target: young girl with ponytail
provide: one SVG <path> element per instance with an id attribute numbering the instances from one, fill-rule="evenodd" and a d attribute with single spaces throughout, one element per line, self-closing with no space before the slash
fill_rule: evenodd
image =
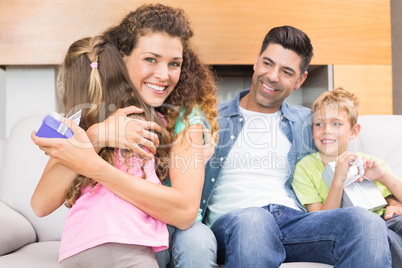
<path id="1" fill-rule="evenodd" d="M 85 176 L 78 176 L 72 183 L 66 194 L 66 206 L 71 209 L 67 217 L 61 241 L 60 255 L 61 267 L 158 267 L 154 252 L 168 248 L 168 233 L 166 224 L 148 215 L 133 205 L 117 196 L 101 184 Z M 169 150 L 170 136 L 166 129 L 161 117 L 143 101 L 141 96 L 132 84 L 123 61 L 116 48 L 102 37 L 98 36 L 93 38 L 84 38 L 73 43 L 68 50 L 67 54 L 59 72 L 58 81 L 58 87 L 63 103 L 66 115 L 70 115 L 81 109 L 82 113 L 80 127 L 86 131 L 90 126 L 109 117 L 114 110 L 132 105 L 142 109 L 141 119 L 157 122 L 161 131 L 160 139 L 161 143 L 154 158 L 146 160 L 129 150 L 105 147 L 100 150 L 99 155 L 110 164 L 125 172 L 157 184 L 163 182 L 167 173 L 167 167 L 161 164 L 163 158 L 167 157 Z"/>

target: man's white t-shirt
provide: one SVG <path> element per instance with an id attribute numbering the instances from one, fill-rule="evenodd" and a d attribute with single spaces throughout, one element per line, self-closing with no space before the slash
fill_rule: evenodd
<path id="1" fill-rule="evenodd" d="M 276 204 L 281 204 L 292 208 L 300 210 L 295 202 L 288 194 L 285 188 L 285 184 L 290 174 L 290 170 L 287 157 L 291 147 L 290 143 L 280 128 L 281 114 L 280 110 L 273 114 L 266 114 L 246 110 L 240 107 L 240 111 L 245 120 L 243 128 L 225 161 L 220 176 L 208 205 L 209 213 L 206 220 L 207 225 L 212 225 L 214 221 L 223 215 L 236 209 L 251 207 L 262 207 L 271 203 Z"/>

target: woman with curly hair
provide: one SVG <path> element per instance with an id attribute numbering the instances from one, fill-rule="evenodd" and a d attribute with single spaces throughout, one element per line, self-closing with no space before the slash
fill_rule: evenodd
<path id="1" fill-rule="evenodd" d="M 144 111 L 134 106 L 116 110 L 103 122 L 91 126 L 85 131 L 68 120 L 64 121 L 73 129 L 74 135 L 72 140 L 38 138 L 33 132 L 32 138 L 36 144 L 51 157 L 32 198 L 31 205 L 38 216 L 48 215 L 65 202 L 65 193 L 71 183 L 79 174 L 89 178 L 102 185 L 122 199 L 133 205 L 152 217 L 174 227 L 172 258 L 173 262 L 180 261 L 180 265 L 203 267 L 214 266 L 216 261 L 216 244 L 205 244 L 200 242 L 204 232 L 210 232 L 209 228 L 196 221 L 204 178 L 205 144 L 210 136 L 216 142 L 218 129 L 214 78 L 211 72 L 202 62 L 191 46 L 190 39 L 193 35 L 188 18 L 181 9 L 158 4 L 142 6 L 127 15 L 120 24 L 106 31 L 104 35 L 107 40 L 115 45 L 125 62 L 131 81 L 146 103 L 164 116 L 167 121 L 167 129 L 170 133 L 172 142 L 168 158 L 160 160 L 168 167 L 168 187 L 150 182 L 129 174 L 110 165 L 97 154 L 103 147 L 127 149 L 143 157 L 152 158 L 160 141 L 153 130 L 160 131 L 160 127 L 152 121 L 140 120 L 129 117 L 130 114 L 140 114 Z M 187 237 L 193 237 L 199 244 L 199 252 L 195 253 L 186 251 L 186 246 L 180 241 L 192 241 Z"/>

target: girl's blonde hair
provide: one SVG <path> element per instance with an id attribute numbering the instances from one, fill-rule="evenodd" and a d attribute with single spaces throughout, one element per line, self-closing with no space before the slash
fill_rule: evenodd
<path id="1" fill-rule="evenodd" d="M 312 106 L 311 113 L 312 111 L 312 117 L 314 116 L 315 112 L 320 111 L 321 107 L 337 105 L 339 109 L 344 109 L 347 113 L 352 127 L 357 123 L 359 108 L 359 102 L 357 96 L 345 90 L 341 87 L 330 91 L 326 91 L 319 96 L 314 102 Z M 314 118 L 311 119 L 314 121 Z"/>
<path id="2" fill-rule="evenodd" d="M 107 30 L 104 34 L 108 40 L 115 44 L 122 55 L 129 56 L 136 47 L 138 43 L 139 38 L 150 33 L 165 33 L 172 37 L 176 37 L 180 38 L 183 48 L 183 62 L 179 81 L 175 88 L 165 101 L 167 105 L 163 105 L 159 109 L 164 116 L 166 116 L 168 123 L 168 128 L 173 138 L 177 134 L 174 130 L 174 126 L 182 108 L 185 111 L 181 120 L 188 123 L 188 117 L 195 106 L 200 108 L 209 124 L 209 128 L 213 138 L 217 141 L 218 126 L 217 119 L 217 101 L 216 94 L 215 77 L 211 70 L 204 64 L 190 44 L 190 39 L 193 35 L 188 18 L 182 9 L 170 7 L 160 4 L 145 4 L 130 13 L 122 20 L 120 24 Z"/>
<path id="3" fill-rule="evenodd" d="M 161 181 L 167 176 L 168 166 L 161 161 L 168 156 L 170 148 L 170 136 L 165 127 L 164 123 L 158 114 L 144 102 L 141 96 L 133 85 L 129 77 L 126 67 L 120 54 L 113 44 L 106 41 L 104 37 L 98 36 L 93 38 L 83 38 L 73 43 L 68 50 L 63 63 L 59 70 L 57 81 L 59 94 L 61 96 L 66 116 L 68 116 L 82 109 L 80 127 L 86 130 L 94 124 L 104 121 L 114 110 L 132 105 L 142 108 L 144 112 L 141 116 L 142 119 L 149 121 L 154 121 L 161 126 L 162 130 L 160 137 L 160 145 L 155 156 L 156 171 Z M 80 176 L 72 182 L 72 186 L 66 191 L 66 206 L 71 207 L 81 194 L 82 188 L 86 186 L 93 186 L 97 183 L 89 178 Z M 100 151 L 99 155 L 109 163 L 114 165 L 114 149 L 105 147 Z M 129 152 L 126 157 L 133 156 Z"/>

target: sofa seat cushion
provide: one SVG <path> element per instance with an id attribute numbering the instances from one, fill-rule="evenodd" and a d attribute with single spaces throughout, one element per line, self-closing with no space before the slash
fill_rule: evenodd
<path id="1" fill-rule="evenodd" d="M 16 250 L 28 244 L 36 241 L 36 234 L 34 229 L 28 220 L 25 218 L 23 216 L 0 201 L 0 256 Z"/>
<path id="2" fill-rule="evenodd" d="M 60 241 L 47 241 L 45 242 L 31 243 L 14 252 L 0 257 L 0 267 L 19 267 L 42 268 L 60 268 L 60 264 L 58 262 L 59 249 L 60 245 Z"/>

